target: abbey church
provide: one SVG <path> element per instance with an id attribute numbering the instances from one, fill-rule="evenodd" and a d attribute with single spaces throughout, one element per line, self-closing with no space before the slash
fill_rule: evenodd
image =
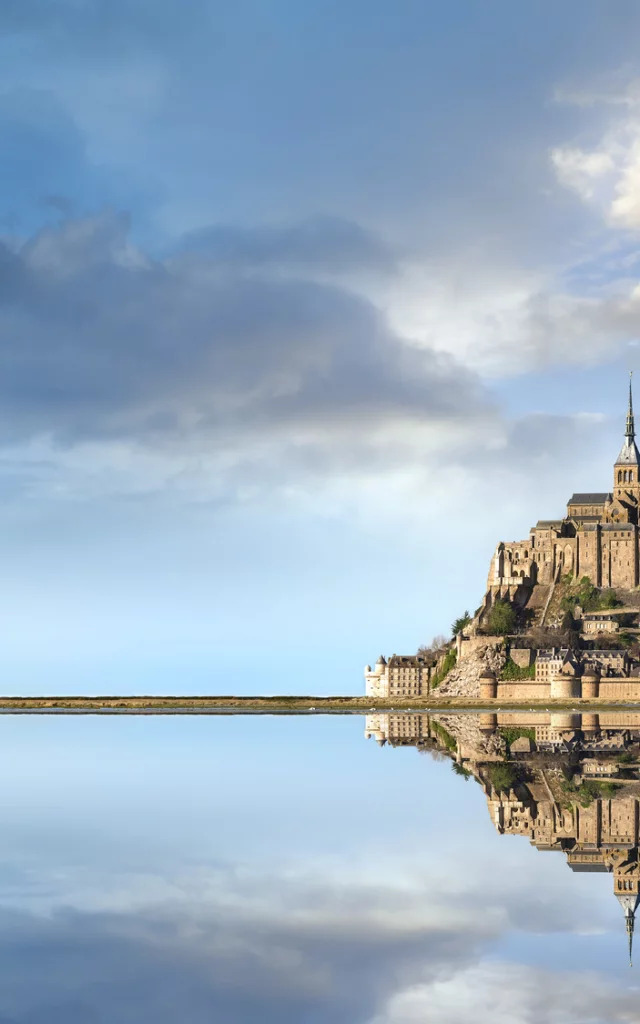
<path id="1" fill-rule="evenodd" d="M 631 384 L 624 442 L 614 465 L 612 490 L 608 492 L 576 493 L 568 500 L 566 517 L 555 520 L 541 520 L 532 528 L 528 539 L 510 543 L 501 542 L 496 549 L 488 579 L 488 590 L 497 596 L 513 598 L 516 588 L 551 584 L 562 575 L 569 574 L 579 578 L 587 575 L 596 587 L 631 589 L 640 584 L 639 534 L 640 528 L 640 453 L 636 444 Z"/>

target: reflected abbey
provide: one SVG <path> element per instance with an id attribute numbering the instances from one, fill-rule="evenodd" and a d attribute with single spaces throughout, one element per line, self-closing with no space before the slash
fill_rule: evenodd
<path id="1" fill-rule="evenodd" d="M 562 851 L 572 872 L 609 872 L 612 876 L 614 893 L 623 911 L 631 963 L 636 910 L 640 905 L 640 713 L 489 713 L 479 714 L 372 714 L 366 717 L 365 736 L 376 740 L 380 746 L 411 746 L 450 757 L 456 773 L 479 782 L 486 795 L 489 813 L 498 833 L 526 836 L 539 851 Z"/>

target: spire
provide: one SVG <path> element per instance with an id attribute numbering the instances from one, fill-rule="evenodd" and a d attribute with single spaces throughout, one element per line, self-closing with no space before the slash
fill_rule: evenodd
<path id="1" fill-rule="evenodd" d="M 632 392 L 632 371 L 630 371 L 629 388 L 628 409 L 626 421 L 625 440 L 615 465 L 618 466 L 634 466 L 638 467 L 638 476 L 633 479 L 634 484 L 640 482 L 640 453 L 636 444 Z M 620 473 L 616 473 L 616 479 L 614 483 L 627 482 L 627 474 L 624 472 L 624 480 Z"/>
<path id="2" fill-rule="evenodd" d="M 629 378 L 629 400 L 627 417 L 625 434 L 628 447 L 632 445 L 635 439 L 635 434 L 634 419 L 632 397 L 632 377 L 633 371 L 630 371 Z"/>
<path id="3" fill-rule="evenodd" d="M 635 913 L 640 901 L 640 897 L 638 894 L 629 892 L 616 892 L 616 896 L 624 912 L 629 951 L 629 965 L 632 966 L 632 952 L 635 918 Z"/>

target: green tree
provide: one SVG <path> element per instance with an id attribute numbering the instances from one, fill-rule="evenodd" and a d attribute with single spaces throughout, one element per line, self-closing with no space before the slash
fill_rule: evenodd
<path id="1" fill-rule="evenodd" d="M 501 792 L 510 790 L 515 784 L 517 780 L 517 776 L 515 768 L 511 765 L 506 763 L 497 763 L 489 767 L 488 773 L 491 784 L 496 791 Z"/>
<path id="2" fill-rule="evenodd" d="M 489 615 L 488 622 L 488 629 L 491 634 L 503 636 L 513 632 L 516 626 L 517 620 L 516 612 L 510 602 L 503 600 L 497 600 L 493 606 Z"/>
<path id="3" fill-rule="evenodd" d="M 456 618 L 452 626 L 452 635 L 455 636 L 462 632 L 467 627 L 471 621 L 471 617 L 469 612 L 467 609 L 462 616 Z"/>
<path id="4" fill-rule="evenodd" d="M 472 774 L 471 772 L 462 765 L 455 761 L 451 763 L 451 767 L 454 773 L 462 777 L 467 781 L 468 781 Z"/>

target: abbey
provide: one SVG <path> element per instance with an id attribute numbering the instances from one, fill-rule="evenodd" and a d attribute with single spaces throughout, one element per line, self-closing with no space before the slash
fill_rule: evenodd
<path id="1" fill-rule="evenodd" d="M 587 575 L 596 587 L 632 589 L 640 583 L 639 535 L 640 527 L 640 454 L 636 444 L 631 384 L 624 442 L 614 465 L 612 490 L 608 492 L 576 493 L 568 500 L 566 517 L 555 520 L 539 520 L 531 530 L 528 539 L 510 543 L 499 543 L 492 561 L 488 581 L 488 590 L 492 598 L 500 597 L 514 599 L 518 588 L 541 584 L 551 584 L 562 575 L 569 574 L 579 578 Z"/>
<path id="2" fill-rule="evenodd" d="M 484 597 L 474 616 L 465 618 L 452 640 L 435 651 L 378 659 L 375 667 L 365 666 L 366 694 L 375 699 L 423 698 L 437 686 L 440 696 L 508 700 L 587 699 L 640 700 L 640 452 L 636 443 L 632 390 L 630 381 L 624 441 L 613 468 L 613 486 L 609 492 L 573 493 L 563 519 L 538 521 L 525 540 L 499 543 L 492 558 Z"/>

